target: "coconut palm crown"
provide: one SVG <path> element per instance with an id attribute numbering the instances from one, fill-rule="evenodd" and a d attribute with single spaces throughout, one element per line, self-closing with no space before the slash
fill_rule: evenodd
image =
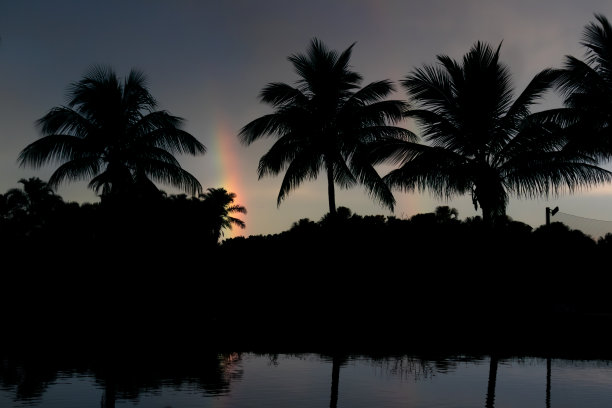
<path id="1" fill-rule="evenodd" d="M 484 221 L 490 224 L 498 217 L 505 216 L 510 194 L 525 198 L 559 193 L 610 181 L 611 173 L 598 167 L 592 157 L 564 150 L 566 140 L 559 131 L 560 125 L 552 121 L 538 120 L 538 113 L 531 113 L 531 108 L 551 87 L 551 83 L 559 75 L 556 69 L 546 69 L 536 74 L 521 94 L 514 100 L 509 69 L 499 60 L 500 44 L 496 49 L 485 43 L 476 42 L 459 63 L 444 54 L 437 57 L 438 65 L 426 65 L 411 72 L 401 82 L 415 107 L 406 114 L 421 128 L 425 144 L 406 142 L 389 143 L 374 150 L 377 161 L 390 160 L 400 166 L 387 174 L 384 179 L 391 187 L 409 191 L 429 191 L 438 198 L 447 199 L 457 195 L 471 194 L 476 210 L 480 205 Z"/>
<path id="2" fill-rule="evenodd" d="M 224 188 L 208 188 L 205 193 L 200 194 L 199 198 L 203 201 L 207 210 L 206 213 L 211 218 L 212 232 L 215 242 L 218 242 L 220 238 L 224 236 L 224 230 L 232 230 L 232 226 L 236 226 L 243 229 L 247 226 L 244 221 L 233 216 L 234 213 L 247 214 L 247 208 L 235 202 L 237 196 L 234 192 L 229 192 Z"/>
<path id="3" fill-rule="evenodd" d="M 277 140 L 270 149 L 259 161 L 258 174 L 260 178 L 285 172 L 277 199 L 279 206 L 289 193 L 307 179 L 315 180 L 321 170 L 326 171 L 330 214 L 336 214 L 335 184 L 346 189 L 360 183 L 367 187 L 369 193 L 383 205 L 393 210 L 395 199 L 370 161 L 367 152 L 372 141 L 391 139 L 414 140 L 415 136 L 407 130 L 393 125 L 402 120 L 406 105 L 404 101 L 384 99 L 395 90 L 390 80 L 375 81 L 361 88 L 362 76 L 350 69 L 349 65 L 353 44 L 340 54 L 327 48 L 322 42 L 315 38 L 311 42 L 306 54 L 294 54 L 288 58 L 299 77 L 295 87 L 285 83 L 271 82 L 260 92 L 260 100 L 274 107 L 274 112 L 255 119 L 242 128 L 239 134 L 240 139 L 246 146 L 266 136 L 276 136 Z"/>
<path id="4" fill-rule="evenodd" d="M 595 21 L 591 22 L 585 26 L 580 44 L 586 48 L 585 59 L 581 60 L 573 56 L 566 56 L 563 68 L 555 84 L 564 99 L 565 109 L 558 110 L 558 116 L 566 121 L 571 146 L 577 150 L 595 155 L 599 160 L 606 161 L 612 159 L 612 26 L 607 18 L 600 14 L 595 14 Z"/>
<path id="5" fill-rule="evenodd" d="M 19 154 L 18 161 L 21 166 L 29 165 L 38 168 L 50 162 L 60 162 L 59 166 L 50 177 L 48 184 L 54 189 L 63 181 L 89 180 L 89 186 L 102 196 L 121 196 L 159 192 L 154 182 L 168 184 L 193 194 L 201 192 L 202 188 L 196 178 L 181 167 L 174 153 L 205 154 L 206 148 L 194 136 L 181 129 L 183 119 L 162 110 L 157 110 L 157 103 L 147 88 L 146 79 L 142 72 L 132 69 L 122 83 L 111 68 L 95 65 L 82 79 L 69 87 L 69 99 L 67 105 L 52 108 L 46 115 L 37 121 L 43 136 L 23 149 Z"/>

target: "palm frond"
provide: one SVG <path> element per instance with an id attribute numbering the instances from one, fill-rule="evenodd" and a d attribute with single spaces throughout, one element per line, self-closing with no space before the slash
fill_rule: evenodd
<path id="1" fill-rule="evenodd" d="M 405 101 L 397 100 L 386 100 L 363 105 L 345 104 L 338 113 L 337 123 L 340 128 L 353 128 L 360 129 L 372 126 L 380 126 L 388 124 L 396 124 L 405 119 L 408 105 Z"/>
<path id="2" fill-rule="evenodd" d="M 531 113 L 530 107 L 544 96 L 542 95 L 550 90 L 553 85 L 562 74 L 562 71 L 558 69 L 549 68 L 541 71 L 535 75 L 524 90 L 516 99 L 505 116 L 513 120 L 521 119 L 527 116 Z"/>
<path id="3" fill-rule="evenodd" d="M 426 65 L 421 68 L 417 68 L 400 82 L 412 101 L 420 107 L 439 113 L 447 113 L 452 114 L 456 106 L 454 99 L 454 95 L 453 84 L 446 72 L 436 67 Z"/>
<path id="4" fill-rule="evenodd" d="M 396 202 L 395 198 L 391 190 L 374 167 L 370 155 L 369 149 L 359 149 L 352 157 L 350 161 L 350 171 L 358 181 L 366 187 L 371 197 L 375 199 L 383 206 L 394 212 Z"/>
<path id="5" fill-rule="evenodd" d="M 595 18 L 598 22 L 590 22 L 585 28 L 581 44 L 587 48 L 587 61 L 591 66 L 595 66 L 605 75 L 609 78 L 609 75 L 612 71 L 612 26 L 606 17 L 602 14 L 596 13 Z"/>
<path id="6" fill-rule="evenodd" d="M 87 146 L 83 139 L 69 135 L 48 135 L 31 143 L 22 150 L 18 156 L 18 162 L 20 166 L 31 166 L 35 168 L 39 168 L 48 163 L 57 161 L 60 162 L 72 160 L 81 156 L 88 152 Z"/>
<path id="7" fill-rule="evenodd" d="M 577 92 L 582 92 L 586 89 L 593 91 L 607 88 L 606 83 L 604 82 L 595 68 L 590 66 L 585 62 L 578 59 L 572 56 L 567 56 L 565 60 L 564 67 L 557 78 L 554 83 L 561 96 L 567 99 Z"/>
<path id="8" fill-rule="evenodd" d="M 43 135 L 65 134 L 83 138 L 93 131 L 92 123 L 78 112 L 68 107 L 54 107 L 46 114 L 35 122 L 36 125 L 40 130 Z"/>
<path id="9" fill-rule="evenodd" d="M 400 165 L 413 159 L 424 151 L 432 147 L 411 141 L 406 141 L 395 138 L 385 139 L 383 139 L 370 143 L 368 157 L 370 162 L 374 165 L 389 163 L 395 165 Z"/>
<path id="10" fill-rule="evenodd" d="M 514 165 L 511 171 L 506 174 L 505 181 L 511 191 L 515 193 L 517 197 L 534 198 L 542 196 L 548 197 L 552 194 L 556 197 L 564 192 L 573 193 L 579 190 L 611 182 L 612 178 L 611 172 L 598 166 L 590 156 L 578 156 L 573 152 L 569 154 L 562 151 L 555 151 L 545 154 L 540 154 L 535 157 L 525 157 L 521 166 Z"/>
<path id="11" fill-rule="evenodd" d="M 430 191 L 432 195 L 442 199 L 448 199 L 456 194 L 463 194 L 470 190 L 473 184 L 472 179 L 475 171 L 473 167 L 465 165 L 465 159 L 442 148 L 434 148 L 430 147 L 424 149 L 416 154 L 408 161 L 398 168 L 390 172 L 382 178 L 391 188 L 398 188 L 403 191 L 410 192 L 416 191 L 421 192 Z"/>
<path id="12" fill-rule="evenodd" d="M 139 144 L 148 144 L 165 149 L 172 153 L 196 155 L 206 153 L 206 147 L 191 134 L 179 127 L 182 119 L 162 111 L 157 111 L 144 116 L 135 126 L 134 132 L 136 132 Z"/>
<path id="13" fill-rule="evenodd" d="M 54 171 L 49 179 L 48 184 L 51 188 L 55 189 L 65 181 L 73 181 L 86 180 L 94 177 L 99 174 L 103 166 L 102 160 L 95 156 L 90 156 L 86 157 L 75 158 L 62 164 Z"/>
<path id="14" fill-rule="evenodd" d="M 335 153 L 326 155 L 325 159 L 329 160 L 332 164 L 333 172 L 333 182 L 341 188 L 346 189 L 353 187 L 356 184 L 357 180 L 351 168 L 344 157 L 341 152 L 335 152 Z"/>
<path id="15" fill-rule="evenodd" d="M 159 160 L 149 160 L 140 164 L 140 170 L 142 171 L 152 180 L 160 183 L 174 186 L 193 195 L 197 195 L 202 191 L 202 187 L 199 181 L 191 174 L 179 166 Z"/>
<path id="16" fill-rule="evenodd" d="M 473 155 L 475 150 L 474 145 L 474 141 L 462 129 L 457 127 L 460 124 L 456 123 L 446 115 L 439 114 L 433 111 L 422 109 L 413 109 L 406 112 L 406 117 L 414 119 L 422 130 L 424 140 L 435 147 L 444 147 L 452 151 L 460 152 L 467 156 Z"/>
<path id="17" fill-rule="evenodd" d="M 268 175 L 278 175 L 287 165 L 293 161 L 306 161 L 313 160 L 319 162 L 318 153 L 311 146 L 305 145 L 301 142 L 301 138 L 299 134 L 295 133 L 288 133 L 276 141 L 268 151 L 260 159 L 258 167 L 258 176 L 260 179 Z"/>
<path id="18" fill-rule="evenodd" d="M 274 107 L 276 107 L 295 103 L 299 104 L 303 104 L 307 103 L 307 98 L 300 90 L 284 83 L 273 82 L 264 87 L 260 94 L 260 99 L 262 102 L 270 104 Z"/>
<path id="19" fill-rule="evenodd" d="M 391 80 L 381 80 L 379 81 L 371 82 L 351 95 L 347 102 L 361 106 L 381 101 L 396 90 Z"/>
<path id="20" fill-rule="evenodd" d="M 233 227 L 231 226 L 236 226 L 242 229 L 244 229 L 247 227 L 246 226 L 245 222 L 237 218 L 232 217 L 228 217 L 228 228 L 230 229 Z"/>
<path id="21" fill-rule="evenodd" d="M 299 187 L 304 180 L 309 179 L 313 180 L 317 178 L 319 170 L 323 164 L 321 157 L 317 156 L 315 161 L 308 157 L 303 158 L 301 155 L 291 161 L 288 166 L 282 181 L 279 193 L 277 199 L 277 206 L 280 206 L 281 203 L 291 191 Z"/>
<path id="22" fill-rule="evenodd" d="M 240 205 L 232 205 L 227 207 L 227 212 L 230 213 L 236 213 L 247 214 L 247 210 L 244 206 Z"/>

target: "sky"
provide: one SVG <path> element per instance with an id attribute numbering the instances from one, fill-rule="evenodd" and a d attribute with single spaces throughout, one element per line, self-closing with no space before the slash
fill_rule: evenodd
<path id="1" fill-rule="evenodd" d="M 583 59 L 585 50 L 580 44 L 584 28 L 598 12 L 612 19 L 612 3 L 608 0 L 541 0 L 537 1 L 459 0 L 249 0 L 120 0 L 91 1 L 87 0 L 0 0 L 0 193 L 20 186 L 19 179 L 34 177 L 47 181 L 58 164 L 53 163 L 38 169 L 20 167 L 17 161 L 19 152 L 42 135 L 34 123 L 52 108 L 66 104 L 68 85 L 81 79 L 94 64 L 110 65 L 122 79 L 134 68 L 146 74 L 148 87 L 161 108 L 185 119 L 184 128 L 205 145 L 208 151 L 202 156 L 177 156 L 182 167 L 195 176 L 205 189 L 222 187 L 236 194 L 236 203 L 245 206 L 248 214 L 238 214 L 247 227 L 226 232 L 225 237 L 275 234 L 287 230 L 299 219 L 319 220 L 329 211 L 325 177 L 305 182 L 277 206 L 282 175 L 258 179 L 257 167 L 260 157 L 272 146 L 274 139 L 264 139 L 245 147 L 237 136 L 243 126 L 273 109 L 259 101 L 260 90 L 271 82 L 295 83 L 297 76 L 287 58 L 293 54 L 305 52 L 312 38 L 319 38 L 328 48 L 341 52 L 354 43 L 350 66 L 364 77 L 362 85 L 384 79 L 393 80 L 397 89 L 393 99 L 407 99 L 398 82 L 415 68 L 434 63 L 440 53 L 459 60 L 477 40 L 501 47 L 500 57 L 511 72 L 516 96 L 538 71 L 551 67 L 561 67 L 567 54 Z M 510 217 L 536 228 L 545 223 L 546 207 L 559 207 L 561 213 L 604 221 L 612 220 L 612 186 L 606 185 L 556 197 L 529 199 L 511 198 L 507 211 Z M 427 193 L 394 192 L 397 203 L 394 213 L 381 206 L 361 187 L 337 191 L 337 205 L 347 207 L 357 214 L 395 216 L 403 219 L 446 205 L 458 210 L 460 220 L 478 215 L 468 195 L 441 202 Z M 67 201 L 96 202 L 100 200 L 84 181 L 63 183 L 56 192 Z M 561 106 L 558 96 L 550 93 L 534 110 Z M 169 186 L 157 185 L 168 194 L 181 193 Z M 384 165 L 378 169 L 382 176 L 392 168 Z M 399 124 L 416 131 L 409 122 Z"/>

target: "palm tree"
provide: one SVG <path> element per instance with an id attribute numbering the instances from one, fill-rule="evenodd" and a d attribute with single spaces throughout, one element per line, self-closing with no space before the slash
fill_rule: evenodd
<path id="1" fill-rule="evenodd" d="M 505 219 L 509 194 L 530 198 L 568 190 L 572 192 L 576 189 L 612 180 L 612 173 L 598 167 L 592 157 L 564 150 L 565 138 L 558 133 L 559 125 L 552 121 L 540 120 L 539 113 L 531 113 L 530 108 L 551 86 L 559 73 L 553 69 L 546 69 L 537 74 L 517 98 L 512 100 L 511 78 L 507 67 L 498 60 L 501 44 L 495 49 L 486 43 L 476 42 L 460 63 L 445 55 L 438 55 L 439 66 L 425 66 L 410 73 L 400 82 L 417 106 L 407 113 L 422 129 L 426 144 L 399 141 L 376 148 L 374 152 L 377 162 L 389 160 L 399 163 L 400 167 L 389 172 L 384 178 L 391 187 L 411 191 L 428 189 L 439 198 L 446 199 L 470 192 L 475 209 L 481 208 L 484 222 L 489 225 L 497 218 Z"/>
<path id="2" fill-rule="evenodd" d="M 276 175 L 286 169 L 277 200 L 277 205 L 306 179 L 316 179 L 320 171 L 324 170 L 327 175 L 329 211 L 333 216 L 336 212 L 335 189 L 336 182 L 341 188 L 351 187 L 358 183 L 365 185 L 371 195 L 393 211 L 395 199 L 370 161 L 367 152 L 372 141 L 391 139 L 416 140 L 414 135 L 407 130 L 392 125 L 402 120 L 406 105 L 402 100 L 383 100 L 395 89 L 389 80 L 375 81 L 361 88 L 362 76 L 348 68 L 353 44 L 340 54 L 327 48 L 322 42 L 315 38 L 311 42 L 306 54 L 294 54 L 288 58 L 299 77 L 296 87 L 283 83 L 270 83 L 259 93 L 262 102 L 272 105 L 274 112 L 255 119 L 242 128 L 239 134 L 241 140 L 246 146 L 265 136 L 276 136 L 277 140 L 270 149 L 259 161 L 258 174 L 260 179 L 267 175 Z"/>
<path id="3" fill-rule="evenodd" d="M 452 220 L 457 220 L 459 214 L 457 208 L 452 208 L 448 206 L 437 206 L 435 210 L 435 217 L 438 222 L 449 222 Z"/>
<path id="4" fill-rule="evenodd" d="M 572 56 L 566 56 L 564 68 L 555 84 L 563 97 L 565 109 L 559 110 L 559 115 L 569 124 L 568 129 L 572 131 L 569 135 L 571 146 L 579 151 L 595 155 L 598 159 L 606 161 L 612 158 L 612 75 L 612 26 L 606 17 L 600 14 L 595 14 L 596 22 L 592 22 L 585 26 L 581 43 L 587 49 L 585 61 Z"/>
<path id="5" fill-rule="evenodd" d="M 24 190 L 16 188 L 10 188 L 5 194 L 1 196 L 2 200 L 0 202 L 0 219 L 5 220 L 18 220 L 24 218 L 28 212 L 28 198 Z"/>
<path id="6" fill-rule="evenodd" d="M 39 228 L 48 221 L 52 213 L 58 209 L 64 204 L 63 199 L 58 195 L 54 193 L 47 183 L 36 177 L 26 179 L 20 179 L 19 183 L 23 185 L 23 189 L 13 188 L 8 190 L 2 197 L 2 201 L 0 217 L 22 225 L 21 226 L 31 232 L 32 229 Z"/>
<path id="7" fill-rule="evenodd" d="M 223 230 L 227 229 L 231 230 L 234 225 L 244 230 L 246 224 L 241 220 L 232 216 L 235 213 L 246 214 L 247 210 L 244 206 L 234 203 L 237 194 L 229 192 L 223 188 L 208 188 L 207 192 L 200 195 L 205 205 L 206 212 L 206 216 L 211 218 L 212 224 L 212 237 L 216 243 L 224 235 Z"/>
<path id="8" fill-rule="evenodd" d="M 174 153 L 203 154 L 207 150 L 194 136 L 181 129 L 183 119 L 162 110 L 156 110 L 157 103 L 148 90 L 144 74 L 132 69 L 122 84 L 111 67 L 94 66 L 81 80 L 70 85 L 68 106 L 54 107 L 36 123 L 41 129 L 43 137 L 32 143 L 20 152 L 18 159 L 21 166 L 30 165 L 37 168 L 47 163 L 57 161 L 61 163 L 49 179 L 49 184 L 53 189 L 65 180 L 79 180 L 90 179 L 89 186 L 103 197 L 153 193 L 160 193 L 153 181 L 169 184 L 194 194 L 201 192 L 201 186 L 194 176 L 182 169 L 175 157 Z"/>

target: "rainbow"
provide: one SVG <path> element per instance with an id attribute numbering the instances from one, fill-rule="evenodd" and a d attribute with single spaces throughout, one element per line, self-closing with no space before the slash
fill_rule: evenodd
<path id="1" fill-rule="evenodd" d="M 242 172 L 237 151 L 239 141 L 236 134 L 232 129 L 227 119 L 222 114 L 218 114 L 216 123 L 213 130 L 212 147 L 214 166 L 218 171 L 218 175 L 219 184 L 211 187 L 216 188 L 224 188 L 230 193 L 236 193 L 236 199 L 235 203 L 246 207 L 248 212 L 248 206 L 246 202 L 246 191 L 242 184 Z M 237 237 L 235 236 L 245 235 L 245 230 L 233 226 L 232 231 L 224 230 L 224 238 Z M 246 214 L 235 214 L 236 218 L 239 218 L 246 222 Z"/>

